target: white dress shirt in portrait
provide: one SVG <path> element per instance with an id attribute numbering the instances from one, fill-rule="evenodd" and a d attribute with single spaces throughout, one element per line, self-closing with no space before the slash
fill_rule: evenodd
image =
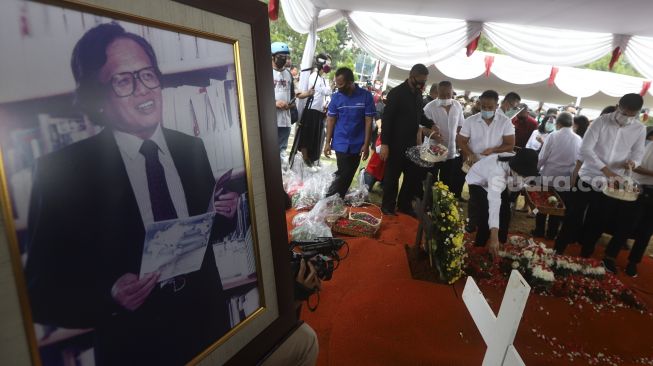
<path id="1" fill-rule="evenodd" d="M 599 117 L 591 123 L 583 138 L 581 149 L 581 159 L 583 163 L 579 173 L 581 179 L 599 189 L 608 181 L 600 169 L 607 167 L 616 174 L 623 175 L 625 171 L 625 165 L 628 160 L 633 160 L 637 166 L 641 163 L 644 152 L 644 144 L 646 129 L 644 125 L 638 121 L 632 122 L 620 127 L 615 118 L 616 111 Z"/>
<path id="2" fill-rule="evenodd" d="M 137 203 L 144 225 L 146 226 L 154 221 L 149 192 L 145 163 L 145 158 L 139 151 L 144 140 L 133 135 L 115 130 L 113 132 L 135 196 Z M 188 217 L 188 210 L 184 191 L 181 180 L 165 140 L 162 129 L 159 125 L 150 140 L 156 143 L 159 149 L 158 151 L 159 161 L 163 167 L 168 188 L 178 217 Z"/>
<path id="3" fill-rule="evenodd" d="M 502 145 L 504 136 L 508 136 L 515 135 L 515 130 L 511 120 L 503 114 L 495 113 L 493 120 L 489 125 L 481 118 L 481 114 L 479 113 L 467 118 L 463 123 L 460 135 L 469 138 L 468 146 L 478 159 L 485 157 L 479 154 L 488 148 L 493 148 Z"/>
<path id="4" fill-rule="evenodd" d="M 546 177 L 570 177 L 575 167 L 576 161 L 579 157 L 582 140 L 578 134 L 574 133 L 571 127 L 564 127 L 548 135 L 539 154 L 538 166 L 541 176 Z"/>
<path id="5" fill-rule="evenodd" d="M 458 128 L 463 126 L 464 119 L 462 107 L 458 101 L 453 100 L 448 112 L 440 103 L 441 102 L 437 99 L 428 103 L 424 108 L 424 113 L 426 117 L 433 121 L 438 128 L 442 139 L 442 145 L 446 146 L 448 150 L 447 159 L 453 159 L 457 154 L 455 141 Z"/>

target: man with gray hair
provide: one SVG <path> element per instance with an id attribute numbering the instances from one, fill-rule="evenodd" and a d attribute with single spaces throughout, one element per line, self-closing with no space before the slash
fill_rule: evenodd
<path id="1" fill-rule="evenodd" d="M 579 156 L 582 139 L 572 131 L 573 117 L 569 112 L 561 112 L 556 119 L 556 131 L 550 134 L 544 142 L 539 154 L 538 165 L 542 179 L 542 188 L 548 190 L 552 189 L 556 191 L 566 206 L 570 203 L 569 199 L 571 184 L 570 182 L 575 163 Z M 538 237 L 545 237 L 550 240 L 554 239 L 557 235 L 559 227 L 562 217 L 550 215 L 548 217 L 548 226 L 545 233 L 545 228 L 547 219 L 547 215 L 539 213 L 536 216 L 536 225 L 532 235 Z"/>

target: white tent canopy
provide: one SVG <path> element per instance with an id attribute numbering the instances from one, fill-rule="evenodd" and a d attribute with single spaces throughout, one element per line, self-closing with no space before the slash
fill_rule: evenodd
<path id="1" fill-rule="evenodd" d="M 429 83 L 450 80 L 456 89 L 480 92 L 487 89 L 493 89 L 504 95 L 510 91 L 515 91 L 526 100 L 541 101 L 563 105 L 577 102 L 576 97 L 582 97 L 582 107 L 599 110 L 608 105 L 614 105 L 621 96 L 627 93 L 639 93 L 645 84 L 645 79 L 607 72 L 569 67 L 560 67 L 550 86 L 549 83 L 552 67 L 527 63 L 505 55 L 497 55 L 477 51 L 470 57 L 466 57 L 464 50 L 453 56 L 430 66 Z M 407 78 L 407 71 L 394 67 L 390 70 L 389 78 L 393 80 L 392 85 Z M 644 95 L 646 105 L 653 105 L 653 88 Z M 493 57 L 493 62 L 486 77 L 486 57 Z"/>
<path id="2" fill-rule="evenodd" d="M 305 33 L 326 28 L 344 18 L 348 20 L 351 34 L 358 45 L 379 59 L 405 69 L 415 63 L 434 64 L 453 56 L 482 33 L 502 51 L 518 60 L 551 66 L 578 66 L 595 61 L 619 47 L 630 63 L 646 78 L 653 79 L 653 29 L 648 27 L 650 11 L 653 7 L 649 0 L 630 0 L 626 2 L 615 2 L 611 0 L 580 0 L 525 2 L 518 0 L 501 0 L 499 4 L 476 0 L 463 1 L 443 0 L 435 2 L 427 0 L 406 0 L 402 1 L 384 0 L 281 0 L 288 23 L 296 32 Z M 310 50 L 305 56 L 313 56 Z"/>

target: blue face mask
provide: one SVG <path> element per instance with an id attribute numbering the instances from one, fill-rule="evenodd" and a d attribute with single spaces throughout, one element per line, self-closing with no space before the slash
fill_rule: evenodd
<path id="1" fill-rule="evenodd" d="M 555 129 L 555 124 L 552 122 L 548 122 L 545 124 L 545 128 L 546 132 L 553 132 Z"/>
<path id="2" fill-rule="evenodd" d="M 487 111 L 483 110 L 482 112 L 481 110 L 481 117 L 484 119 L 489 119 L 493 118 L 495 111 Z"/>

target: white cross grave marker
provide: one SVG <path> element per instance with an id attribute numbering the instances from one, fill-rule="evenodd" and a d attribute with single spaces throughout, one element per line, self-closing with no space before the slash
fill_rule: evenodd
<path id="1" fill-rule="evenodd" d="M 499 312 L 498 317 L 495 316 L 482 293 L 472 278 L 468 277 L 463 293 L 463 299 L 483 339 L 488 347 L 482 365 L 487 366 L 525 366 L 513 343 L 531 288 L 518 271 L 512 270 Z"/>

